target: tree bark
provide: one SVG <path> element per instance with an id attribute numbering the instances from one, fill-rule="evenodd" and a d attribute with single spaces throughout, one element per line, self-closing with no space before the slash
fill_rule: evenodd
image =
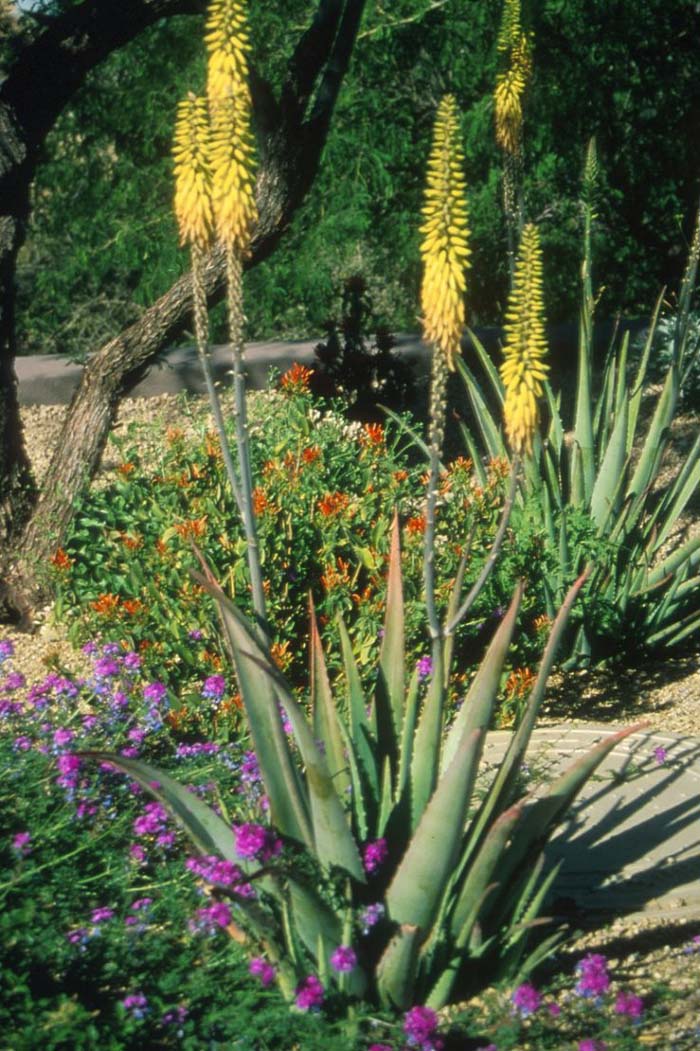
<path id="1" fill-rule="evenodd" d="M 3 507 L 3 492 L 9 493 L 6 535 L 13 556 L 7 560 L 4 587 L 0 583 L 0 603 L 21 626 L 30 627 L 33 611 L 48 595 L 46 572 L 47 560 L 60 544 L 73 515 L 76 498 L 95 473 L 121 398 L 139 382 L 158 353 L 182 332 L 191 317 L 191 276 L 187 274 L 126 330 L 90 357 L 71 405 L 40 494 L 33 490 L 34 505 L 30 515 L 23 511 L 18 487 L 0 473 L 0 515 Z M 315 16 L 291 57 L 279 103 L 266 83 L 253 74 L 252 88 L 261 159 L 256 192 L 260 217 L 249 265 L 255 265 L 271 252 L 315 179 L 339 91 L 351 57 L 366 0 L 320 0 Z M 0 397 L 6 409 L 6 435 L 20 435 L 14 470 L 22 464 L 28 469 L 22 443 L 12 362 L 13 350 L 9 334 L 0 359 L 10 366 L 9 378 L 0 372 Z M 205 282 L 209 304 L 217 302 L 224 293 L 224 255 L 216 248 L 209 255 L 205 269 Z M 202 4 L 143 0 L 152 11 L 176 13 L 200 8 Z M 18 222 L 14 235 L 14 254 L 8 254 L 7 289 L 12 289 L 16 253 L 23 236 L 23 224 Z M 34 140 L 47 133 L 60 108 L 50 118 L 45 105 L 43 118 L 34 117 Z M 102 58 L 111 50 L 104 41 L 96 50 Z M 12 329 L 12 308 L 6 314 L 8 334 Z M 89 8 L 111 7 L 94 1 Z M 25 138 L 31 120 L 24 118 Z M 0 408 L 0 432 L 4 420 Z"/>

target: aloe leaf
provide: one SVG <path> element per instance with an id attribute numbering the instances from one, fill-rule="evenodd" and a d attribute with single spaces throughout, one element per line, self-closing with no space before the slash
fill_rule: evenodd
<path id="1" fill-rule="evenodd" d="M 690 537 L 689 540 L 660 563 L 648 574 L 646 591 L 662 582 L 664 578 L 671 576 L 700 549 L 700 536 Z"/>
<path id="2" fill-rule="evenodd" d="M 439 641 L 432 647 L 432 672 L 415 735 L 410 771 L 411 787 L 411 830 L 415 829 L 433 792 L 438 777 L 440 746 L 442 736 L 445 692 L 442 648 Z"/>
<path id="3" fill-rule="evenodd" d="M 534 850 L 539 850 L 547 841 L 554 828 L 562 820 L 580 791 L 609 753 L 625 738 L 648 727 L 648 722 L 643 721 L 607 736 L 571 765 L 548 786 L 545 795 L 532 801 L 524 810 L 521 820 L 514 831 L 507 854 L 502 860 L 501 872 L 505 881 L 513 873 L 519 870 Z"/>
<path id="4" fill-rule="evenodd" d="M 358 833 L 361 839 L 366 840 L 369 836 L 370 820 L 373 828 L 377 815 L 378 803 L 377 795 L 369 784 L 364 770 L 359 761 L 355 748 L 355 744 L 346 725 L 341 720 L 340 729 L 350 771 L 350 799 Z"/>
<path id="5" fill-rule="evenodd" d="M 544 387 L 550 414 L 550 422 L 548 430 L 548 444 L 558 459 L 561 457 L 561 452 L 564 442 L 564 429 L 561 417 L 560 404 L 560 396 L 555 397 L 549 382 L 545 382 Z"/>
<path id="6" fill-rule="evenodd" d="M 406 697 L 406 701 L 399 755 L 398 775 L 395 793 L 396 803 L 400 801 L 409 782 L 410 766 L 413 752 L 414 734 L 417 716 L 419 693 L 419 673 L 417 667 L 413 673 Z"/>
<path id="7" fill-rule="evenodd" d="M 337 865 L 364 882 L 364 875 L 358 851 L 350 830 L 343 806 L 336 790 L 326 762 L 319 750 L 303 711 L 292 695 L 283 677 L 259 643 L 245 617 L 222 595 L 217 595 L 209 584 L 208 589 L 221 605 L 236 656 L 238 677 L 247 713 L 249 707 L 255 717 L 263 683 L 274 700 L 274 713 L 281 728 L 276 702 L 278 697 L 289 718 L 305 767 L 308 804 L 311 818 L 308 842 L 322 865 Z M 274 767 L 275 756 L 262 740 L 262 752 L 256 751 L 263 776 L 266 768 Z"/>
<path id="8" fill-rule="evenodd" d="M 377 966 L 377 986 L 381 1002 L 385 1005 L 404 1010 L 413 1004 L 413 993 L 415 982 L 419 941 L 417 928 L 405 923 L 390 941 Z"/>
<path id="9" fill-rule="evenodd" d="M 571 461 L 570 490 L 572 503 L 576 505 L 587 504 L 592 490 L 595 471 L 592 412 L 590 348 L 592 318 L 583 307 L 581 314 L 579 328 L 579 343 L 578 370 L 575 417 L 573 440 L 579 455 Z"/>
<path id="10" fill-rule="evenodd" d="M 465 945 L 470 937 L 472 928 L 484 903 L 486 892 L 490 884 L 500 882 L 497 877 L 496 868 L 502 860 L 507 844 L 512 837 L 514 828 L 521 819 L 523 805 L 519 803 L 504 811 L 492 824 L 478 852 L 469 862 L 460 892 L 457 896 L 450 924 L 452 936 L 460 946 Z M 461 864 L 464 866 L 467 859 L 466 852 Z"/>
<path id="11" fill-rule="evenodd" d="M 467 328 L 467 335 L 477 355 L 479 362 L 489 381 L 491 390 L 497 401 L 500 409 L 503 404 L 505 395 L 504 388 L 499 371 L 493 362 L 493 360 L 476 334 L 472 329 Z M 457 359 L 459 364 L 461 359 Z"/>
<path id="12" fill-rule="evenodd" d="M 569 589 L 553 623 L 526 709 L 492 785 L 470 830 L 470 842 L 472 846 L 479 841 L 490 821 L 510 804 L 512 791 L 521 767 L 540 706 L 543 700 L 549 676 L 554 663 L 557 650 L 566 626 L 571 609 L 590 572 L 586 569 Z"/>
<path id="13" fill-rule="evenodd" d="M 379 675 L 377 687 L 377 703 L 382 699 L 388 703 L 391 713 L 395 738 L 400 736 L 403 718 L 405 678 L 404 606 L 401 567 L 400 536 L 398 515 L 396 513 L 393 520 L 387 584 L 386 608 L 383 637 L 379 657 Z"/>
<path id="14" fill-rule="evenodd" d="M 461 359 L 457 358 L 457 367 L 463 378 L 476 421 L 489 457 L 496 458 L 507 456 L 505 444 L 496 420 L 488 405 L 474 376 Z"/>
<path id="15" fill-rule="evenodd" d="M 389 757 L 385 756 L 382 769 L 381 784 L 381 791 L 379 813 L 377 825 L 377 836 L 383 836 L 394 806 L 394 798 L 391 763 Z"/>
<path id="16" fill-rule="evenodd" d="M 671 648 L 700 631 L 700 614 L 694 612 L 682 619 L 666 625 L 658 631 L 653 633 L 648 637 L 647 641 L 650 646 L 658 646 L 663 643 L 667 648 Z"/>
<path id="17" fill-rule="evenodd" d="M 660 528 L 655 538 L 654 549 L 659 549 L 664 543 L 700 484 L 700 434 L 696 439 L 691 450 L 688 454 L 680 471 L 666 495 L 650 518 L 648 528 L 653 529 L 659 521 Z"/>
<path id="18" fill-rule="evenodd" d="M 485 732 L 488 728 L 499 687 L 504 664 L 508 653 L 521 603 L 525 585 L 521 581 L 516 587 L 510 606 L 493 637 L 487 652 L 469 689 L 457 715 L 448 733 L 444 744 L 441 765 L 443 771 L 449 766 L 464 736 L 470 734 L 477 728 Z"/>
<path id="19" fill-rule="evenodd" d="M 142 761 L 114 754 L 95 751 L 84 751 L 81 755 L 102 762 L 108 762 L 132 777 L 170 812 L 200 852 L 205 855 L 217 855 L 237 863 L 241 869 L 246 869 L 246 864 L 237 853 L 235 836 L 231 828 L 214 810 L 191 791 L 161 770 Z"/>
<path id="20" fill-rule="evenodd" d="M 325 757 L 336 791 L 344 799 L 351 783 L 339 724 L 339 720 L 329 680 L 312 598 L 309 598 L 310 625 L 310 655 L 311 673 L 310 691 L 315 739 L 323 742 L 325 749 Z"/>
<path id="21" fill-rule="evenodd" d="M 282 833 L 312 846 L 313 841 L 308 798 L 293 760 L 287 739 L 283 729 L 272 679 L 268 675 L 260 675 L 259 662 L 270 665 L 270 659 L 260 646 L 255 629 L 229 600 L 218 585 L 210 579 L 193 573 L 196 580 L 217 603 L 234 658 L 239 685 L 254 748 L 270 805 L 273 822 Z M 250 660 L 250 653 L 257 654 L 258 662 Z"/>
<path id="22" fill-rule="evenodd" d="M 659 316 L 665 293 L 665 288 L 663 288 L 657 300 L 650 321 L 650 325 L 634 382 L 630 392 L 628 426 L 627 451 L 630 452 L 634 444 L 639 414 L 650 357 Z"/>
<path id="23" fill-rule="evenodd" d="M 482 461 L 481 454 L 469 430 L 464 424 L 460 422 L 459 428 L 467 450 L 472 461 L 474 470 L 478 483 L 482 488 L 486 488 L 488 482 L 486 470 Z"/>
<path id="24" fill-rule="evenodd" d="M 352 649 L 352 644 L 343 620 L 339 616 L 338 621 L 344 672 L 348 691 L 351 733 L 358 761 L 370 787 L 373 799 L 377 802 L 379 794 L 379 781 L 376 757 L 371 741 L 371 735 L 376 733 L 376 713 L 373 705 L 368 718 L 367 713 L 367 700 L 363 690 L 359 674 Z"/>
<path id="25" fill-rule="evenodd" d="M 662 391 L 659 397 L 635 471 L 627 489 L 627 493 L 637 495 L 643 493 L 654 480 L 664 450 L 667 442 L 668 432 L 674 413 L 677 402 L 679 389 L 678 370 L 676 364 L 672 363 L 668 370 Z"/>
<path id="26" fill-rule="evenodd" d="M 460 849 L 467 810 L 477 771 L 481 732 L 477 730 L 463 739 L 452 762 L 441 779 L 400 862 L 386 893 L 386 900 L 390 916 L 396 923 L 417 925 L 425 936 L 429 930 L 440 902 L 444 885 L 449 878 Z"/>
<path id="27" fill-rule="evenodd" d="M 343 923 L 341 917 L 335 914 L 318 893 L 311 887 L 294 880 L 289 880 L 288 886 L 295 929 L 309 953 L 314 956 L 321 950 L 324 961 L 318 960 L 319 966 L 322 961 L 327 969 L 330 964 L 330 958 L 335 949 L 343 943 Z M 358 966 L 347 977 L 346 990 L 355 996 L 361 997 L 367 987 L 367 979 L 363 969 Z"/>
<path id="28" fill-rule="evenodd" d="M 609 517 L 615 510 L 616 497 L 620 490 L 620 481 L 627 458 L 626 447 L 627 425 L 627 405 L 625 401 L 615 422 L 609 441 L 592 490 L 590 505 L 590 514 L 600 533 Z"/>

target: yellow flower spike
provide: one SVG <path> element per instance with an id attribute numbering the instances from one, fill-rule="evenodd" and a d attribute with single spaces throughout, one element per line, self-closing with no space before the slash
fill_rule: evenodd
<path id="1" fill-rule="evenodd" d="M 519 152 L 522 124 L 522 98 L 525 88 L 525 80 L 517 65 L 498 76 L 494 96 L 495 108 L 496 139 L 499 146 L 507 152 L 514 155 Z"/>
<path id="2" fill-rule="evenodd" d="M 174 209 L 180 233 L 181 244 L 187 243 L 203 249 L 210 242 L 213 225 L 211 187 L 212 177 L 209 154 L 210 146 L 210 133 L 205 100 L 190 93 L 178 106 L 174 137 L 173 153 L 175 164 L 175 186 Z"/>
<path id="3" fill-rule="evenodd" d="M 209 52 L 208 75 L 208 93 L 212 124 L 213 209 L 218 237 L 227 249 L 236 251 L 244 257 L 249 252 L 251 236 L 258 218 L 255 196 L 255 175 L 254 144 L 251 129 L 252 104 L 248 80 L 247 52 L 249 48 L 244 4 L 238 0 L 214 0 L 210 7 L 207 25 L 206 41 Z"/>
<path id="4" fill-rule="evenodd" d="M 250 47 L 247 31 L 247 23 L 244 3 L 239 0 L 213 0 L 209 8 L 205 32 L 205 42 L 209 56 L 207 75 L 207 92 L 211 106 L 215 106 L 218 100 L 227 98 L 237 91 L 239 84 L 247 84 L 248 72 L 247 53 Z"/>
<path id="5" fill-rule="evenodd" d="M 459 353 L 466 318 L 464 294 L 466 288 L 465 271 L 470 257 L 468 219 L 463 171 L 464 155 L 459 142 L 457 108 L 454 97 L 447 94 L 438 107 L 428 168 L 423 216 L 421 253 L 423 257 L 424 268 L 421 296 L 424 338 L 437 346 L 444 355 L 449 369 L 454 371 L 454 355 Z"/>
<path id="6" fill-rule="evenodd" d="M 507 437 L 514 452 L 519 455 L 532 452 L 532 443 L 538 420 L 537 400 L 543 394 L 543 384 L 548 372 L 548 366 L 545 362 L 546 346 L 542 284 L 542 263 L 539 233 L 535 224 L 526 224 L 522 233 L 519 256 L 516 264 L 513 286 L 506 314 L 504 360 L 500 372 L 505 389 L 504 418 Z"/>
<path id="7" fill-rule="evenodd" d="M 521 31 L 521 0 L 505 0 L 498 37 L 497 48 L 498 52 L 508 52 L 514 47 Z"/>

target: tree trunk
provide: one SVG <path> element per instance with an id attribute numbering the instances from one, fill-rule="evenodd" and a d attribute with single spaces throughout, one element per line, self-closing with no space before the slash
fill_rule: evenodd
<path id="1" fill-rule="evenodd" d="M 90 357 L 73 400 L 39 496 L 19 541 L 12 544 L 0 593 L 0 605 L 25 628 L 30 626 L 34 609 L 48 597 L 47 560 L 60 544 L 73 515 L 76 498 L 94 476 L 121 398 L 139 382 L 158 353 L 182 332 L 191 317 L 191 277 L 186 274 L 133 325 Z M 260 216 L 250 264 L 256 264 L 270 253 L 312 184 L 320 161 L 338 93 L 346 73 L 366 0 L 320 0 L 315 17 L 291 56 L 279 103 L 275 101 L 268 85 L 253 75 L 252 84 L 256 123 L 260 140 L 261 164 L 256 191 Z M 224 289 L 223 255 L 217 248 L 210 253 L 205 270 L 205 282 L 210 305 L 222 297 Z M 15 387 L 4 386 L 0 373 L 0 396 L 15 407 L 14 416 L 8 416 L 8 432 L 19 436 L 21 462 L 23 453 Z M 18 488 L 9 488 L 9 520 L 25 522 Z M 7 343 L 3 356 L 11 365 L 12 353 Z M 10 266 L 7 280 L 10 288 L 14 268 Z M 167 0 L 160 0 L 159 8 L 167 7 Z M 186 4 L 172 5 L 181 10 Z"/>

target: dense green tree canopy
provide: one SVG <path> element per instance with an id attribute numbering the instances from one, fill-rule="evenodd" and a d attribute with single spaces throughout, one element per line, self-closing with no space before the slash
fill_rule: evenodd
<path id="1" fill-rule="evenodd" d="M 462 109 L 474 252 L 470 296 L 472 316 L 484 323 L 500 320 L 506 287 L 505 238 L 500 199 L 501 158 L 494 141 L 492 102 L 500 5 L 487 0 L 375 0 L 368 10 L 316 184 L 275 255 L 248 275 L 247 310 L 250 336 L 315 335 L 336 304 L 342 277 L 356 270 L 365 274 L 380 318 L 396 328 L 415 328 L 419 265 L 417 231 L 424 165 L 435 106 L 445 90 L 454 91 Z M 525 24 L 534 31 L 534 78 L 525 103 L 525 206 L 527 218 L 542 223 L 548 315 L 555 320 L 575 315 L 579 272 L 579 180 L 586 144 L 592 134 L 597 138 L 601 172 L 598 208 L 596 284 L 604 287 L 600 311 L 646 312 L 661 286 L 678 282 L 698 195 L 696 144 L 700 137 L 700 14 L 694 0 L 535 0 L 523 4 Z M 203 68 L 200 21 L 189 17 L 157 25 L 96 69 L 52 134 L 33 189 L 34 209 L 30 236 L 20 258 L 19 351 L 88 353 L 163 292 L 188 264 L 178 248 L 171 213 L 170 139 L 176 102 L 186 90 L 202 88 Z M 273 84 L 287 51 L 314 5 L 300 0 L 268 5 L 250 0 L 255 62 Z"/>

